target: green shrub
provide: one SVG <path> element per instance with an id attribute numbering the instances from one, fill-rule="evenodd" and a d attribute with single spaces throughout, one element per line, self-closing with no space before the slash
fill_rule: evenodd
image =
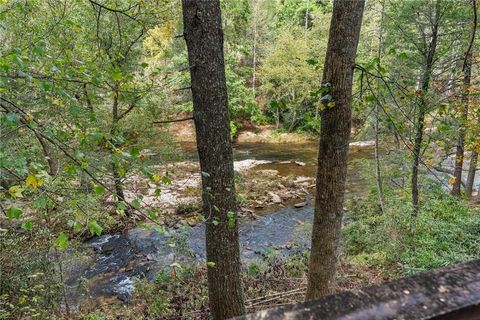
<path id="1" fill-rule="evenodd" d="M 55 267 L 52 261 L 52 253 L 50 249 L 50 238 L 48 234 L 43 232 L 12 232 L 5 229 L 0 232 L 0 250 L 1 254 L 0 261 L 0 319 L 47 318 L 53 311 L 59 309 L 60 301 L 61 285 L 55 273 Z"/>
<path id="2" fill-rule="evenodd" d="M 386 212 L 380 215 L 376 209 L 376 197 L 369 197 L 364 201 L 355 205 L 348 215 L 352 220 L 344 227 L 345 254 L 355 262 L 376 265 L 393 276 L 403 276 L 477 258 L 480 251 L 480 240 L 478 231 L 480 230 L 480 213 L 478 209 L 469 208 L 462 200 L 455 198 L 439 187 L 431 185 L 422 192 L 422 205 L 416 219 L 411 214 L 412 210 L 409 197 L 405 196 L 404 192 L 390 193 L 386 200 Z"/>

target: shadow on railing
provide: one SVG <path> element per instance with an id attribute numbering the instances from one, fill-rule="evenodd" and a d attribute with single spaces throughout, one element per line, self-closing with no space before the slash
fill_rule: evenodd
<path id="1" fill-rule="evenodd" d="M 247 320 L 276 319 L 364 320 L 369 319 L 436 319 L 447 320 L 480 319 L 480 260 L 456 265 L 426 273 L 423 273 L 378 285 L 366 287 L 356 292 L 342 292 L 337 294 L 326 296 L 320 299 L 284 306 L 279 308 L 261 311 L 238 318 Z"/>

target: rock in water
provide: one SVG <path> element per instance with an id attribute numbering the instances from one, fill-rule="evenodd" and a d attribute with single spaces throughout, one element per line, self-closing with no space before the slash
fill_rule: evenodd
<path id="1" fill-rule="evenodd" d="M 272 198 L 272 202 L 275 203 L 281 203 L 282 201 L 282 199 L 277 194 L 270 192 L 269 193 L 269 194 Z"/>
<path id="2" fill-rule="evenodd" d="M 300 202 L 302 203 L 298 203 L 294 204 L 294 207 L 297 208 L 301 208 L 307 205 L 307 203 L 305 202 Z"/>

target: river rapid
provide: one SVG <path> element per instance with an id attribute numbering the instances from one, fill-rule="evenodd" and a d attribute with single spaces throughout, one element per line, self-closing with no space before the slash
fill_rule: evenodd
<path id="1" fill-rule="evenodd" d="M 126 301 L 134 289 L 136 279 L 145 278 L 151 281 L 159 270 L 186 263 L 197 263 L 205 260 L 205 245 L 204 224 L 199 224 L 193 227 L 186 226 L 162 232 L 153 227 L 137 227 L 122 233 L 106 235 L 94 238 L 84 243 L 78 251 L 67 254 L 64 260 L 65 283 L 67 290 L 67 299 L 70 307 L 74 307 L 86 302 L 95 304 L 107 300 L 117 300 Z M 255 218 L 245 218 L 240 221 L 240 237 L 242 262 L 245 266 L 251 260 L 261 258 L 263 254 L 271 250 L 276 250 L 278 254 L 284 256 L 308 250 L 310 245 L 311 223 L 313 216 L 312 195 L 307 195 L 302 206 L 288 206 L 268 211 L 260 210 Z M 289 144 L 247 143 L 235 145 L 234 156 L 236 161 L 249 160 L 264 160 L 250 170 L 277 170 L 280 175 L 290 175 L 302 177 L 314 177 L 316 169 L 317 142 Z M 361 197 L 365 191 L 367 182 L 363 180 L 354 161 L 350 161 L 347 188 L 347 197 Z M 351 145 L 350 160 L 359 159 L 371 159 L 373 155 L 373 148 L 371 143 Z M 198 159 L 193 144 L 182 144 L 186 159 L 193 161 Z"/>

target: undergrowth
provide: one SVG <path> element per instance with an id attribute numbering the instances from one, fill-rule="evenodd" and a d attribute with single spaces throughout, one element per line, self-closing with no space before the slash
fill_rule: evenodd
<path id="1" fill-rule="evenodd" d="M 343 232 L 345 245 L 344 255 L 353 262 L 379 267 L 390 278 L 400 277 L 478 258 L 480 251 L 480 209 L 470 208 L 466 202 L 452 196 L 440 185 L 435 182 L 425 178 L 423 186 L 420 209 L 416 217 L 412 216 L 410 193 L 405 189 L 386 184 L 385 213 L 380 212 L 376 193 L 373 187 L 369 196 L 363 200 L 354 204 L 347 214 L 350 221 L 346 225 Z"/>

